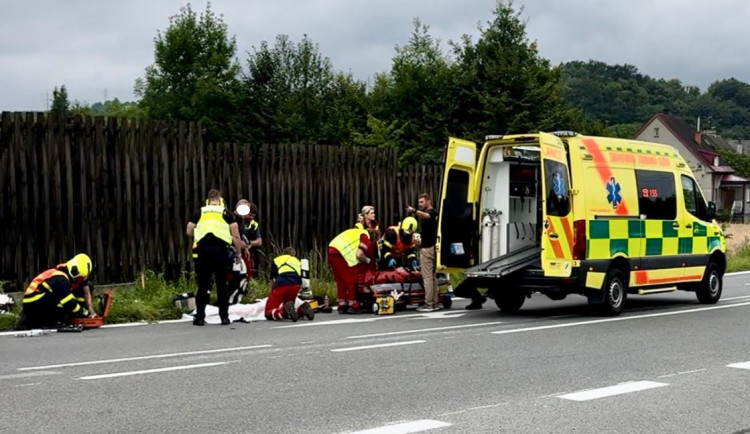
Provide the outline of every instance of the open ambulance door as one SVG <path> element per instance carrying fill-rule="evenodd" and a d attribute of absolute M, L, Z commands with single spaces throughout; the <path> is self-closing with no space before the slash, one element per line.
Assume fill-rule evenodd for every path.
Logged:
<path fill-rule="evenodd" d="M 572 217 L 572 206 L 569 167 L 567 157 L 567 152 L 563 143 L 557 136 L 546 133 L 540 133 L 539 138 L 542 162 L 542 191 L 543 211 L 542 222 L 542 244 L 541 261 L 545 277 L 570 277 L 572 273 L 574 233 Z"/>
<path fill-rule="evenodd" d="M 476 257 L 477 236 L 475 178 L 476 164 L 476 143 L 458 139 L 450 138 L 444 161 L 444 171 L 441 189 L 438 235 L 436 247 L 437 270 L 444 272 L 459 272 L 471 266 Z"/>

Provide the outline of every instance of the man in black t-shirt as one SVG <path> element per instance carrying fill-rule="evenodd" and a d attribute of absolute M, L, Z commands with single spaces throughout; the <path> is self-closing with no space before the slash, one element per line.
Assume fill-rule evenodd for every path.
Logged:
<path fill-rule="evenodd" d="M 436 275 L 436 252 L 435 248 L 438 226 L 438 212 L 433 208 L 430 195 L 426 193 L 421 193 L 418 198 L 418 210 L 410 206 L 406 210 L 413 214 L 422 221 L 421 229 L 420 267 L 424 284 L 425 294 L 425 305 L 417 309 L 419 312 L 428 312 L 439 310 L 439 298 L 438 285 Z"/>
<path fill-rule="evenodd" d="M 203 326 L 205 322 L 205 308 L 208 303 L 212 280 L 215 280 L 217 291 L 217 302 L 222 325 L 230 324 L 228 313 L 227 271 L 230 264 L 228 249 L 229 245 L 233 243 L 238 252 L 243 250 L 244 244 L 240 238 L 238 227 L 233 215 L 225 206 L 219 190 L 211 189 L 208 194 L 208 199 L 200 211 L 193 216 L 187 225 L 186 232 L 188 236 L 194 237 L 193 248 L 193 255 L 198 286 L 198 293 L 196 297 L 196 314 L 193 321 L 194 325 Z"/>

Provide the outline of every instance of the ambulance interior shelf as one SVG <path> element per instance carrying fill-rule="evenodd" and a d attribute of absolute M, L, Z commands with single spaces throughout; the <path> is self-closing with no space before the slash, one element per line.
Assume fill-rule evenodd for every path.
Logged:
<path fill-rule="evenodd" d="M 484 170 L 483 184 L 481 188 L 483 194 L 481 207 L 483 211 L 481 223 L 481 241 L 480 263 L 490 261 L 523 250 L 533 254 L 533 249 L 527 249 L 538 245 L 539 211 L 540 200 L 539 194 L 540 165 L 539 160 L 511 155 L 510 149 L 498 147 L 490 150 Z"/>

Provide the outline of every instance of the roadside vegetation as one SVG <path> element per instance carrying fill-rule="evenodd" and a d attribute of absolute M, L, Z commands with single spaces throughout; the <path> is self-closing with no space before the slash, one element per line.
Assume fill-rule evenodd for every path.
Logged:
<path fill-rule="evenodd" d="M 109 317 L 107 319 L 108 324 L 145 321 L 150 322 L 180 318 L 189 312 L 174 305 L 173 296 L 184 293 L 196 293 L 197 286 L 194 273 L 185 273 L 177 281 L 167 281 L 163 274 L 152 271 L 144 272 L 138 281 L 125 285 L 119 285 L 113 288 L 114 297 Z M 310 261 L 311 277 L 311 288 L 315 296 L 323 297 L 328 296 L 333 304 L 336 299 L 336 286 L 329 269 L 320 252 L 310 252 L 307 257 Z M 744 239 L 738 246 L 730 248 L 728 259 L 728 272 L 750 270 L 750 241 Z M 243 298 L 242 303 L 252 303 L 268 296 L 270 289 L 270 283 L 266 273 L 262 272 L 250 282 L 247 295 Z M 20 304 L 15 304 L 8 313 L 0 313 L 0 331 L 13 330 L 21 310 Z M 462 281 L 463 275 L 451 275 L 451 282 L 454 288 Z M 95 293 L 99 294 L 108 287 L 97 287 Z M 212 303 L 215 302 L 215 291 L 212 291 Z M 0 292 L 2 292 L 2 282 L 0 282 Z"/>

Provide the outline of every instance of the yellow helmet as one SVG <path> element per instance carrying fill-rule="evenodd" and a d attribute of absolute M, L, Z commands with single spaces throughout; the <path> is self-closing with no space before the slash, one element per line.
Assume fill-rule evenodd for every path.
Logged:
<path fill-rule="evenodd" d="M 401 226 L 401 230 L 402 230 L 407 233 L 413 233 L 417 228 L 417 222 L 415 218 L 413 217 L 407 217 L 402 221 Z"/>
<path fill-rule="evenodd" d="M 66 263 L 66 268 L 69 274 L 72 278 L 76 278 L 80 277 L 84 278 L 88 278 L 91 272 L 93 267 L 92 262 L 88 255 L 84 254 L 78 254 Z"/>

